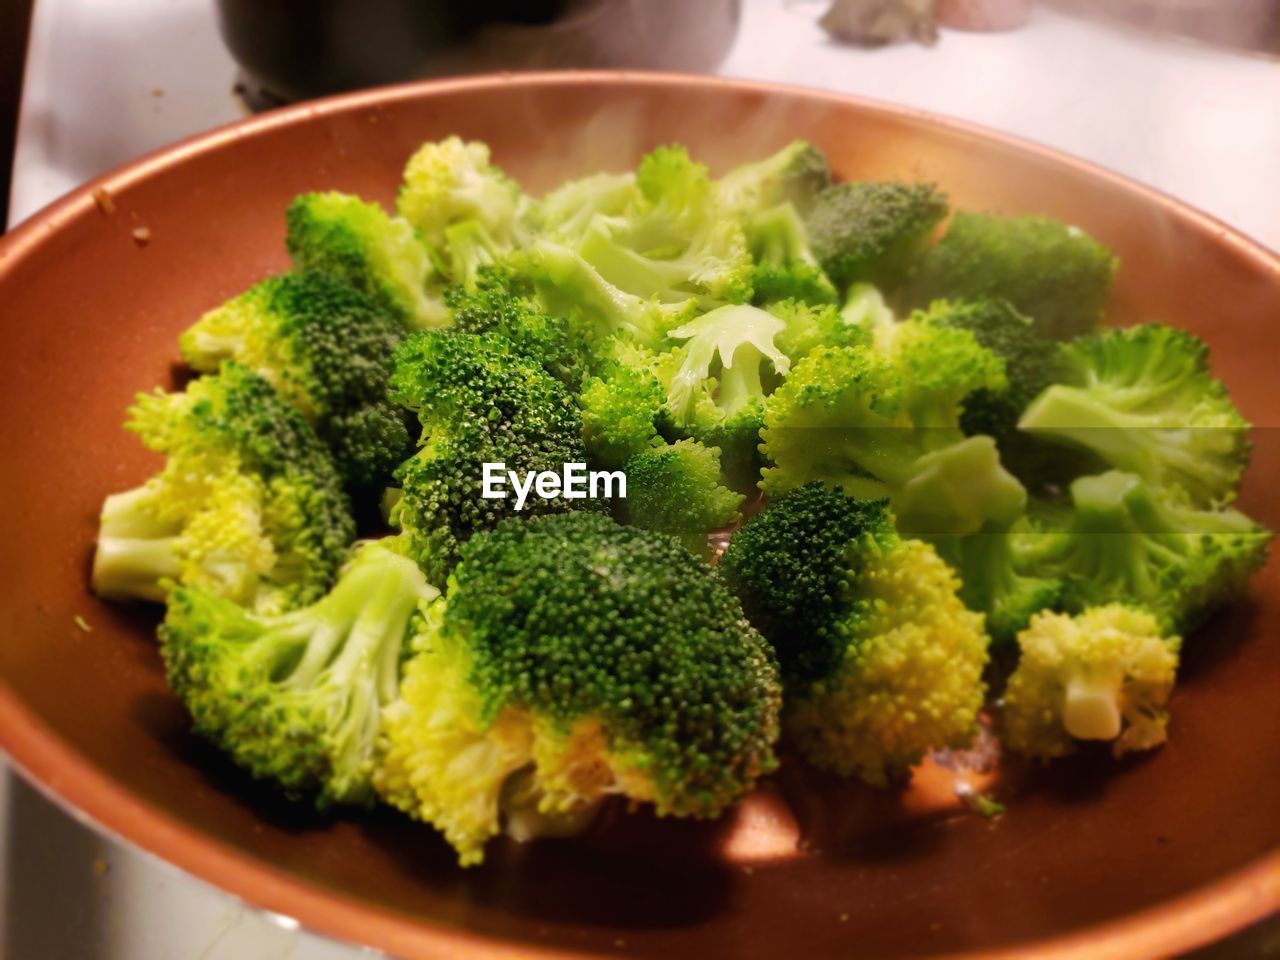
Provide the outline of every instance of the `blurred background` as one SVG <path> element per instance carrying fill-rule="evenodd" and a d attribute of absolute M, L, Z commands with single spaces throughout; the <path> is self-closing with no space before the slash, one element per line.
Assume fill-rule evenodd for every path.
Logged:
<path fill-rule="evenodd" d="M 983 124 L 1067 151 L 1171 193 L 1280 251 L 1280 0 L 718 0 L 180 0 L 0 0 L 0 225 L 16 224 L 88 178 L 178 139 L 290 101 L 411 78 L 487 71 L 576 67 L 680 70 L 801 84 L 886 100 Z M 0 763 L 0 959 L 39 960 L 88 957 L 135 960 L 346 960 L 369 953 L 310 937 L 286 919 L 266 916 L 107 839 L 41 797 Z M 1280 926 L 1273 920 L 1195 955 L 1198 960 L 1280 956 Z"/>

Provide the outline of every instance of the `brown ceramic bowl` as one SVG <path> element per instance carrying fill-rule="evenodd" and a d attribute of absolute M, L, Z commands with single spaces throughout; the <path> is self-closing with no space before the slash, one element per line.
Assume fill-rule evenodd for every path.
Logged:
<path fill-rule="evenodd" d="M 391 202 L 403 160 L 419 142 L 453 133 L 490 142 L 498 161 L 533 191 L 587 171 L 631 165 L 644 149 L 680 140 L 714 164 L 761 154 L 796 136 L 820 143 L 842 176 L 934 178 L 960 207 L 1053 214 L 1084 226 L 1123 257 L 1111 315 L 1116 322 L 1158 318 L 1204 335 L 1243 412 L 1263 428 L 1241 506 L 1276 527 L 1280 452 L 1270 440 L 1280 404 L 1275 321 L 1280 318 L 1280 259 L 1216 222 L 1140 185 L 1032 145 L 908 110 L 774 86 L 665 75 L 559 74 L 427 83 L 336 98 L 255 118 L 153 155 L 76 191 L 0 242 L 0 412 L 5 444 L 0 460 L 0 744 L 35 781 L 106 829 L 239 896 L 328 934 L 410 956 L 870 957 L 939 955 L 1106 958 L 1170 954 L 1212 940 L 1276 910 L 1280 887 L 1280 563 L 1257 577 L 1250 597 L 1221 614 L 1189 644 L 1168 746 L 1125 764 L 1088 752 L 1043 772 L 1006 764 L 994 784 L 1009 813 L 991 822 L 958 808 L 952 775 L 930 766 L 903 795 L 820 778 L 793 763 L 721 824 L 692 824 L 612 815 L 579 840 L 496 845 L 485 867 L 462 871 L 434 832 L 384 812 L 323 820 L 281 803 L 189 737 L 184 710 L 166 688 L 152 636 L 154 613 L 100 603 L 85 588 L 100 499 L 141 480 L 156 464 L 120 426 L 122 412 L 137 389 L 171 380 L 178 332 L 202 311 L 285 265 L 282 211 L 297 192 L 332 187 Z"/>

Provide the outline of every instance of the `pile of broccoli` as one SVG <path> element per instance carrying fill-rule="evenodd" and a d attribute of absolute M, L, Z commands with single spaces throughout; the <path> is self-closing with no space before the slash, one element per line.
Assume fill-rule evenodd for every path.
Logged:
<path fill-rule="evenodd" d="M 879 787 L 902 783 L 931 751 L 966 748 L 989 712 L 1006 750 L 1047 761 L 1099 740 L 1119 754 L 1163 743 L 1183 638 L 1243 589 L 1266 558 L 1270 533 L 1232 506 L 1249 458 L 1248 424 L 1211 371 L 1203 342 L 1166 326 L 1102 327 L 1117 260 L 1084 231 L 1045 217 L 955 212 L 936 184 L 836 180 L 821 150 L 801 140 L 717 177 L 679 146 L 658 146 L 632 171 L 594 174 L 533 198 L 495 164 L 486 145 L 453 138 L 426 144 L 409 159 L 393 212 L 337 191 L 299 196 L 284 217 L 291 267 L 195 319 L 178 344 L 194 375 L 182 390 L 140 394 L 126 425 L 165 460 L 149 481 L 105 500 L 92 578 L 100 596 L 165 604 L 159 651 L 197 730 L 252 775 L 316 805 L 386 803 L 439 829 L 464 864 L 480 863 L 489 839 L 577 833 L 610 796 L 674 817 L 717 817 L 777 766 L 779 739 L 808 762 Z M 484 497 L 484 464 L 531 475 L 575 464 L 625 477 L 625 495 L 515 499 Z"/>

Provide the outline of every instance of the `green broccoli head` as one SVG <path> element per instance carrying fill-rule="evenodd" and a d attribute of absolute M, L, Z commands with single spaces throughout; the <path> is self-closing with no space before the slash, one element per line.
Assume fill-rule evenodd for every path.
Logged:
<path fill-rule="evenodd" d="M 908 307 L 924 307 L 936 299 L 969 300 L 995 296 L 1008 301 L 1017 311 L 1032 319 L 1036 330 L 1045 338 L 1065 340 L 1092 330 L 1101 320 L 1118 262 L 1108 250 L 1079 229 L 1050 218 L 1035 216 L 1000 218 L 993 215 L 957 212 L 944 238 L 919 259 L 898 296 Z"/>
<path fill-rule="evenodd" d="M 311 272 L 270 278 L 208 313 L 181 335 L 180 344 L 184 356 L 196 370 L 215 371 L 224 359 L 232 359 L 266 378 L 307 417 L 333 454 L 340 472 L 350 487 L 363 488 L 384 483 L 411 448 L 404 411 L 386 397 L 393 350 L 407 332 L 397 317 L 349 284 L 333 275 Z"/>
<path fill-rule="evenodd" d="M 965 746 L 973 736 L 985 691 L 982 674 L 988 658 L 982 616 L 967 610 L 957 595 L 959 581 L 928 543 L 899 539 L 884 500 L 857 500 L 813 482 L 772 502 L 766 511 L 752 518 L 733 536 L 718 568 L 742 601 L 749 616 L 775 647 L 787 692 L 783 729 L 812 763 L 880 786 L 903 775 L 931 749 Z"/>
<path fill-rule="evenodd" d="M 1086 609 L 1075 615 L 1040 613 L 1018 637 L 1020 660 L 1006 686 L 1002 710 L 1002 741 L 1010 750 L 1047 760 L 1073 752 L 1078 741 L 1111 741 L 1116 757 L 1131 751 L 1152 749 L 1167 739 L 1167 701 L 1175 682 L 1181 642 L 1179 637 L 1165 635 L 1156 617 L 1144 610 L 1118 603 Z"/>
<path fill-rule="evenodd" d="M 751 485 L 757 477 L 759 435 L 763 420 L 767 378 L 787 375 L 791 361 L 777 346 L 776 339 L 786 327 L 785 321 L 762 309 L 746 305 L 728 305 L 708 312 L 669 332 L 670 339 L 681 342 L 680 348 L 659 358 L 656 370 L 665 390 L 664 419 L 679 436 L 689 436 L 722 450 L 727 473 L 740 485 Z"/>
<path fill-rule="evenodd" d="M 228 360 L 217 374 L 196 379 L 181 393 L 140 394 L 126 426 L 140 435 L 146 446 L 167 456 L 164 468 L 138 489 L 108 497 L 104 503 L 92 577 L 93 589 L 103 597 L 163 601 L 173 584 L 196 586 L 262 612 L 275 612 L 311 603 L 327 590 L 354 534 L 354 524 L 341 481 L 326 450 L 306 420 L 260 376 Z"/>
<path fill-rule="evenodd" d="M 838 301 L 838 292 L 814 256 L 803 221 L 789 202 L 757 212 L 745 221 L 747 242 L 754 261 L 752 276 L 753 302 L 760 304 L 791 298 L 814 304 L 830 304 Z"/>
<path fill-rule="evenodd" d="M 683 147 L 661 147 L 645 156 L 636 171 L 636 201 L 617 217 L 594 217 L 575 244 L 575 252 L 588 262 L 606 282 L 641 300 L 678 305 L 693 298 L 704 306 L 748 301 L 751 297 L 752 259 L 741 223 L 720 211 L 705 167 L 692 161 Z"/>
<path fill-rule="evenodd" d="M 405 341 L 397 352 L 391 386 L 394 398 L 416 412 L 423 428 L 420 450 L 396 471 L 403 491 L 392 512 L 392 521 L 410 535 L 411 551 L 432 581 L 443 582 L 461 547 L 473 534 L 490 528 L 515 511 L 515 498 L 483 499 L 483 463 L 504 463 L 507 471 L 561 471 L 566 463 L 586 463 L 580 418 L 572 398 L 562 385 L 500 335 L 423 332 Z M 525 512 L 553 512 L 580 508 L 604 509 L 600 500 L 529 498 L 522 507 Z"/>
<path fill-rule="evenodd" d="M 609 357 L 598 374 L 586 380 L 578 396 L 583 428 L 583 437 L 588 456 L 594 465 L 611 468 L 621 467 L 632 456 L 662 443 L 658 429 L 666 396 L 656 372 L 658 359 L 656 355 L 623 339 L 614 340 L 603 352 Z"/>
<path fill-rule="evenodd" d="M 520 187 L 491 162 L 489 147 L 481 142 L 465 142 L 454 135 L 440 141 L 424 143 L 407 162 L 397 201 L 398 213 L 414 227 L 426 245 L 448 263 L 447 228 L 464 221 L 473 221 L 483 228 L 494 243 L 510 246 L 519 232 L 519 216 L 524 200 Z"/>
<path fill-rule="evenodd" d="M 1209 373 L 1207 345 L 1190 333 L 1154 324 L 1113 330 L 1077 340 L 1061 348 L 1058 381 L 1030 403 L 1017 426 L 1034 437 L 1056 441 L 1091 452 L 1112 468 L 1138 474 L 1157 487 L 1174 486 L 1184 489 L 1195 504 L 1206 506 L 1231 502 L 1249 459 L 1248 424 L 1229 398 L 1224 385 Z"/>
<path fill-rule="evenodd" d="M 310 606 L 277 616 L 253 614 L 226 599 L 199 588 L 181 586 L 172 593 L 160 633 L 161 651 L 172 688 L 189 706 L 195 731 L 221 748 L 253 776 L 275 782 L 292 798 L 314 796 L 317 804 L 370 802 L 374 797 L 369 778 L 381 707 L 397 698 L 400 657 L 420 602 L 438 595 L 412 561 L 376 541 L 361 546 L 330 592 Z"/>
<path fill-rule="evenodd" d="M 1002 389 L 1006 383 L 1002 362 L 967 331 L 912 321 L 893 324 L 892 333 L 879 347 L 818 347 L 800 361 L 766 403 L 762 450 L 772 466 L 765 468 L 761 487 L 771 496 L 817 479 L 857 497 L 894 497 L 895 507 L 908 505 L 900 499 L 916 478 L 936 464 L 926 456 L 963 441 L 959 420 L 965 399 L 977 389 Z M 952 530 L 951 524 L 930 531 Z"/>
<path fill-rule="evenodd" d="M 465 865 L 482 860 L 484 843 L 524 808 L 569 817 L 612 793 L 653 805 L 660 816 L 715 817 L 777 764 L 771 748 L 778 731 L 780 692 L 773 655 L 712 569 L 667 536 L 616 524 L 603 515 L 579 514 L 510 519 L 470 541 L 448 585 L 447 596 L 429 607 L 404 673 L 401 701 L 386 710 L 375 783 L 384 800 L 440 828 Z"/>
<path fill-rule="evenodd" d="M 744 497 L 721 484 L 720 450 L 688 439 L 639 452 L 627 460 L 623 468 L 627 481 L 627 495 L 620 503 L 621 517 L 627 524 L 676 536 L 691 552 L 709 559 L 712 552 L 706 536 L 737 521 Z"/>
<path fill-rule="evenodd" d="M 1157 617 L 1162 630 L 1184 634 L 1199 624 L 1214 608 L 1242 592 L 1250 576 L 1265 563 L 1270 533 L 1236 510 L 1203 510 L 1190 504 L 1179 491 L 1158 491 L 1136 475 L 1113 471 L 1076 480 L 1070 487 L 1073 511 L 1065 528 L 1033 536 L 1023 551 L 1027 570 L 1064 580 L 1063 606 L 1071 613 L 1116 602 L 1143 605 Z"/>
<path fill-rule="evenodd" d="M 731 169 L 716 184 L 717 199 L 722 207 L 736 215 L 747 217 L 757 212 L 788 203 L 800 212 L 809 209 L 821 192 L 831 185 L 832 177 L 828 160 L 821 150 L 808 141 L 794 140 L 770 156 Z"/>
<path fill-rule="evenodd" d="M 292 202 L 287 213 L 286 246 L 298 271 L 326 273 L 341 278 L 390 309 L 405 323 L 425 330 L 445 325 L 449 316 L 441 296 L 442 282 L 410 223 L 399 217 L 389 217 L 380 206 L 341 192 L 301 194 Z"/>
<path fill-rule="evenodd" d="M 834 303 L 818 304 L 791 299 L 768 304 L 766 310 L 783 321 L 784 326 L 775 339 L 776 345 L 794 365 L 821 346 L 871 346 L 871 337 L 867 327 L 850 322 Z"/>
<path fill-rule="evenodd" d="M 517 349 L 538 363 L 572 392 L 579 390 L 586 375 L 596 364 L 598 345 L 591 340 L 590 333 L 548 315 L 537 301 L 531 285 L 501 266 L 484 269 L 471 289 L 454 287 L 445 295 L 454 316 L 450 331 L 467 334 L 496 334 L 508 340 Z"/>
<path fill-rule="evenodd" d="M 996 298 L 982 298 L 972 301 L 937 301 L 912 317 L 925 322 L 967 330 L 972 333 L 980 345 L 991 351 L 1004 361 L 1008 384 L 1005 390 L 978 390 L 966 398 L 960 426 L 968 436 L 983 435 L 993 436 L 1003 449 L 1015 434 L 1018 419 L 1031 401 L 1056 378 L 1059 348 L 1056 343 L 1039 336 L 1029 318 L 1020 314 L 1006 301 Z"/>
<path fill-rule="evenodd" d="M 808 211 L 805 220 L 814 253 L 831 280 L 843 290 L 855 282 L 869 282 L 887 289 L 894 286 L 948 210 L 947 198 L 933 185 L 886 182 L 847 182 L 830 187 L 821 193 Z"/>

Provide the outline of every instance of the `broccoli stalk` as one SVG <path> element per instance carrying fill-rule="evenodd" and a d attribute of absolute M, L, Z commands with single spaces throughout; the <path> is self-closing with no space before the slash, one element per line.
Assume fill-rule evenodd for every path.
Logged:
<path fill-rule="evenodd" d="M 400 654 L 419 604 L 437 595 L 413 562 L 379 541 L 360 547 L 330 593 L 308 607 L 278 616 L 257 616 L 200 589 L 181 588 L 174 592 L 160 633 L 161 649 L 171 685 L 189 707 L 196 732 L 219 746 L 255 777 L 275 781 L 293 798 L 314 794 L 317 805 L 371 802 L 370 767 L 382 708 L 398 697 Z"/>

